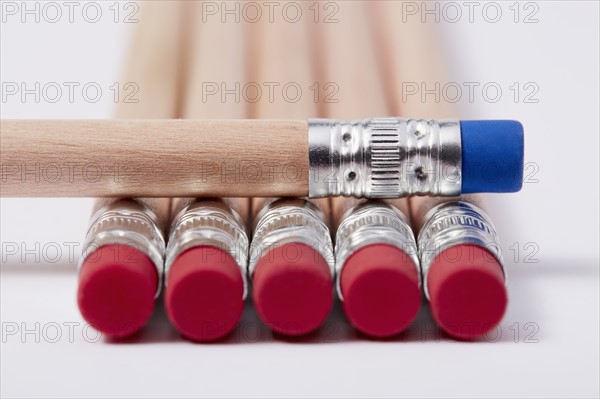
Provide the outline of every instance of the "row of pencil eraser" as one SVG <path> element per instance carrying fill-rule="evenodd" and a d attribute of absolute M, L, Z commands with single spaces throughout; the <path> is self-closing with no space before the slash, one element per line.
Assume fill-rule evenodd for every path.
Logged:
<path fill-rule="evenodd" d="M 444 332 L 457 339 L 474 339 L 495 328 L 503 316 L 507 303 L 504 269 L 495 230 L 486 213 L 468 201 L 441 202 L 428 210 L 416 238 L 403 212 L 390 201 L 355 200 L 332 229 L 335 233 L 333 241 L 325 214 L 315 201 L 300 199 L 276 199 L 266 203 L 255 217 L 250 241 L 245 222 L 232 199 L 190 199 L 181 205 L 168 230 L 161 228 L 160 213 L 146 200 L 121 199 L 98 210 L 92 220 L 86 239 L 87 252 L 79 267 L 78 306 L 86 321 L 103 333 L 113 337 L 124 337 L 136 333 L 148 322 L 158 298 L 163 299 L 169 320 L 182 335 L 194 341 L 213 341 L 223 338 L 234 329 L 241 317 L 246 297 L 250 295 L 260 319 L 275 332 L 292 336 L 307 334 L 316 330 L 327 318 L 336 296 L 341 300 L 347 320 L 359 331 L 373 337 L 389 337 L 400 333 L 409 327 L 419 311 L 423 298 L 428 301 L 432 316 Z M 168 231 L 168 239 L 163 238 L 162 231 Z"/>

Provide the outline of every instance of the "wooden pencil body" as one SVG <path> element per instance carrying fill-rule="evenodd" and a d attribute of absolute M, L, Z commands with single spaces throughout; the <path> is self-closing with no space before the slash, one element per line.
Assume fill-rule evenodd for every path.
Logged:
<path fill-rule="evenodd" d="M 128 98 L 121 101 L 116 108 L 116 117 L 125 119 L 142 118 L 151 118 L 155 119 L 176 117 L 180 112 L 180 97 L 184 74 L 182 62 L 186 55 L 185 50 L 186 37 L 184 20 L 188 11 L 189 3 L 183 0 L 169 1 L 162 0 L 158 1 L 144 2 L 140 8 L 139 22 L 136 24 L 131 47 L 128 52 L 123 85 L 129 85 L 132 95 Z"/>
<path fill-rule="evenodd" d="M 232 120 L 215 121 L 201 120 L 173 120 L 13 121 L 1 121 L 1 196 L 62 197 L 93 196 L 98 197 L 121 196 L 149 197 L 172 196 L 247 196 L 250 191 L 258 196 L 302 196 L 308 193 L 308 146 L 306 121 Z"/>

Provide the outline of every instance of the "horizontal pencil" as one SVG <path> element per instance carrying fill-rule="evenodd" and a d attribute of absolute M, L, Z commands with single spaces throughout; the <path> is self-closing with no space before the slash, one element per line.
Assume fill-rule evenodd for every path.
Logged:
<path fill-rule="evenodd" d="M 474 121 L 409 119 L 389 117 L 347 121 L 328 119 L 286 120 L 2 120 L 0 126 L 0 195 L 4 197 L 103 197 L 126 196 L 144 197 L 185 196 L 240 197 L 291 196 L 325 197 L 338 195 L 375 198 L 393 198 L 415 195 L 449 196 L 477 192 L 512 192 L 521 189 L 523 169 L 523 132 L 521 124 L 515 121 Z"/>

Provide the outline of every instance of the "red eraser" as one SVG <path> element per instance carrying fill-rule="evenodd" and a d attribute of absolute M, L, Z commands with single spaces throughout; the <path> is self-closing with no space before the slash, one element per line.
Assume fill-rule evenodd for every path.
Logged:
<path fill-rule="evenodd" d="M 434 260 L 428 273 L 427 280 L 431 310 L 434 318 L 440 327 L 451 336 L 460 339 L 476 339 L 497 326 L 504 314 L 507 304 L 507 295 L 502 267 L 493 255 L 482 247 L 470 244 L 461 244 L 447 249 L 439 254 Z"/>
<path fill-rule="evenodd" d="M 347 318 L 356 329 L 368 335 L 375 337 L 388 337 L 399 333 L 406 329 L 417 315 L 421 302 L 421 297 L 418 269 L 410 257 L 403 251 L 396 247 L 385 244 L 375 244 L 365 246 L 350 256 L 342 267 L 340 277 L 340 286 L 343 299 L 343 308 Z"/>
<path fill-rule="evenodd" d="M 332 307 L 333 301 L 333 284 L 331 274 L 327 263 L 323 256 L 310 246 L 300 243 L 288 243 L 272 249 L 263 255 L 256 265 L 253 276 L 253 299 L 255 307 L 259 316 L 270 328 L 279 333 L 292 336 L 297 336 L 309 333 L 317 329 L 326 319 Z"/>
<path fill-rule="evenodd" d="M 78 293 L 78 304 L 81 314 L 88 323 L 101 332 L 115 338 L 120 338 L 133 334 L 143 327 L 151 316 L 155 302 L 155 296 L 158 284 L 158 273 L 154 264 L 143 252 L 129 245 L 121 244 L 103 245 L 87 256 L 82 265 L 79 276 Z"/>
<path fill-rule="evenodd" d="M 180 333 L 191 340 L 204 342 L 217 340 L 224 337 L 235 328 L 241 316 L 244 305 L 243 296 L 244 288 L 243 277 L 240 269 L 233 257 L 222 249 L 212 246 L 198 246 L 184 252 L 176 258 L 167 275 L 164 301 L 168 317 Z"/>

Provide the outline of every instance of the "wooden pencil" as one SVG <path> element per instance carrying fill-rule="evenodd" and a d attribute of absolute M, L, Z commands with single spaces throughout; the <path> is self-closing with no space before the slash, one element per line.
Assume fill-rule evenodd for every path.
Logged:
<path fill-rule="evenodd" d="M 408 223 L 409 212 L 407 199 L 389 200 L 385 202 L 334 197 L 332 201 L 333 224 L 335 229 L 336 273 L 337 292 L 348 320 L 359 331 L 375 337 L 385 337 L 395 335 L 408 328 L 420 307 L 419 274 L 415 240 Z M 321 81 L 334 84 L 338 87 L 339 100 L 320 104 L 325 118 L 346 118 L 350 115 L 365 117 L 372 115 L 384 116 L 390 114 L 381 67 L 381 60 L 386 55 L 378 53 L 372 25 L 377 22 L 369 18 L 369 3 L 361 1 L 337 2 L 339 24 L 319 24 L 316 30 L 320 38 L 314 41 L 318 51 L 317 57 Z M 394 167 L 400 164 L 400 152 L 393 148 L 377 147 L 375 151 L 383 155 L 380 165 L 385 168 Z M 387 126 L 375 127 L 379 133 L 384 133 Z M 349 139 L 347 146 L 360 145 Z M 349 63 L 343 60 L 358 60 Z"/>
<path fill-rule="evenodd" d="M 505 286 L 505 273 L 497 234 L 492 222 L 485 212 L 475 204 L 481 201 L 477 196 L 462 196 L 452 198 L 415 197 L 410 199 L 413 227 L 418 233 L 419 255 L 423 278 L 423 287 L 434 319 L 445 332 L 458 339 L 476 339 L 495 327 L 502 319 L 507 303 L 507 292 Z M 427 102 L 415 96 L 403 96 L 403 83 L 417 84 L 421 87 L 433 87 L 447 81 L 446 66 L 442 47 L 438 45 L 439 35 L 432 26 L 414 19 L 398 24 L 393 16 L 401 12 L 404 2 L 377 2 L 374 16 L 379 22 L 379 42 L 383 53 L 388 55 L 385 79 L 390 83 L 389 99 L 395 111 L 426 117 L 446 117 L 457 112 L 453 104 L 446 102 Z M 499 146 L 500 141 L 490 143 Z"/>
<path fill-rule="evenodd" d="M 102 332 L 113 337 L 122 337 L 130 335 L 141 329 L 151 316 L 155 300 L 161 292 L 163 275 L 165 244 L 171 202 L 170 198 L 115 198 L 98 198 L 85 241 L 86 253 L 82 256 L 78 288 L 78 306 L 84 318 Z M 181 59 L 179 44 L 184 36 L 180 28 L 185 11 L 183 2 L 155 2 L 144 4 L 129 56 L 129 61 L 125 75 L 126 81 L 139 86 L 138 103 L 120 103 L 116 113 L 119 118 L 147 117 L 171 118 L 177 116 Z M 93 153 L 94 147 L 90 146 L 87 151 Z M 160 23 L 161 29 L 156 28 Z"/>
<path fill-rule="evenodd" d="M 226 336 L 237 324 L 241 316 L 248 289 L 246 277 L 248 257 L 248 246 L 249 198 L 199 198 L 174 198 L 170 233 L 166 252 L 164 304 L 168 317 L 180 333 L 189 339 L 201 342 L 217 340 Z M 233 96 L 222 96 L 220 91 L 234 87 L 245 79 L 246 69 L 246 59 L 242 43 L 244 28 L 242 24 L 232 22 L 224 23 L 219 19 L 202 20 L 203 2 L 190 3 L 188 62 L 186 83 L 182 103 L 182 118 L 225 118 L 238 119 L 247 117 L 247 107 Z"/>
<path fill-rule="evenodd" d="M 252 298 L 259 317 L 273 330 L 286 335 L 303 335 L 316 330 L 326 319 L 332 304 L 333 253 L 329 230 L 330 212 L 329 198 L 313 199 L 273 198 L 254 198 L 252 206 L 253 219 L 253 232 L 249 268 L 249 274 L 253 283 Z M 265 96 L 251 105 L 251 116 L 257 118 L 306 118 L 316 115 L 317 107 L 309 88 L 315 81 L 315 73 L 311 60 L 310 33 L 311 25 L 304 19 L 298 23 L 261 21 L 252 27 L 248 35 L 250 52 L 255 55 L 250 71 L 250 80 L 256 82 L 272 82 L 282 87 L 288 84 L 301 91 L 295 91 L 294 98 L 282 96 L 271 99 Z M 296 194 L 303 197 L 309 193 L 305 192 Z"/>

